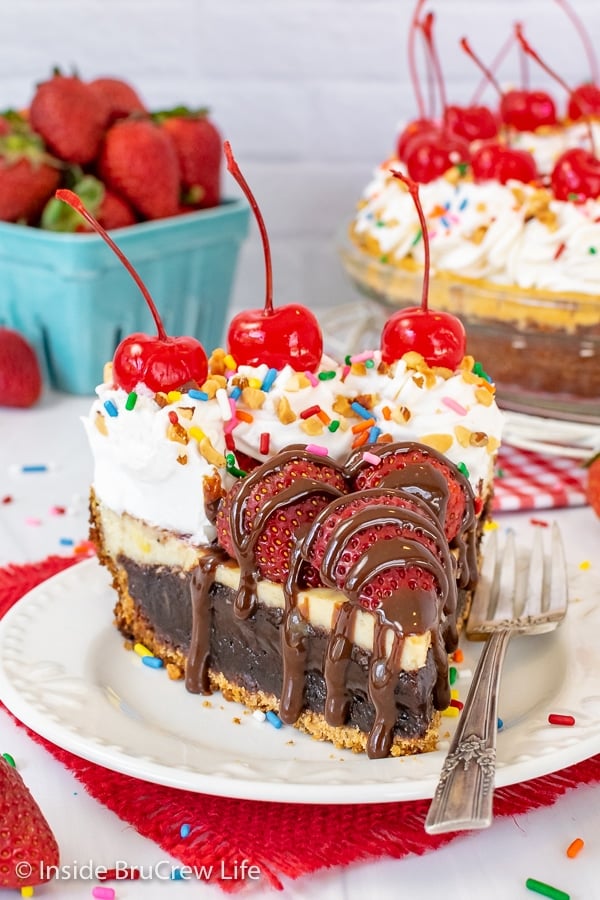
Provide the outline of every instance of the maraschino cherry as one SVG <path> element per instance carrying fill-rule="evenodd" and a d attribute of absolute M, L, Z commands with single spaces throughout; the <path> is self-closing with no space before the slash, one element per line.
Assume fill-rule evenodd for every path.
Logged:
<path fill-rule="evenodd" d="M 105 230 L 89 212 L 75 193 L 66 189 L 58 189 L 55 196 L 75 209 L 105 241 L 121 261 L 140 289 L 149 308 L 157 328 L 157 337 L 135 332 L 123 339 L 116 349 L 113 360 L 113 378 L 116 385 L 129 392 L 141 383 L 154 392 L 166 392 L 180 388 L 191 383 L 200 386 L 206 381 L 208 366 L 206 354 L 200 342 L 190 336 L 172 337 L 167 335 L 153 300 L 138 274 L 119 248 Z"/>
<path fill-rule="evenodd" d="M 438 87 L 442 108 L 442 126 L 431 129 L 421 128 L 421 133 L 414 137 L 407 146 L 402 157 L 411 178 L 420 183 L 427 183 L 439 177 L 455 165 L 470 160 L 469 140 L 460 134 L 450 129 L 446 120 L 447 105 L 443 75 L 433 36 L 434 15 L 430 12 L 419 25 L 426 42 L 430 60 Z"/>
<path fill-rule="evenodd" d="M 462 48 L 476 64 L 488 80 L 494 86 L 500 97 L 500 117 L 504 124 L 520 132 L 534 131 L 542 126 L 557 125 L 556 107 L 553 99 L 546 91 L 517 89 L 503 92 L 491 70 L 487 68 L 473 51 L 467 39 L 463 38 L 460 42 Z"/>
<path fill-rule="evenodd" d="M 407 123 L 397 139 L 396 154 L 399 160 L 403 160 L 413 139 L 426 134 L 435 135 L 439 134 L 439 126 L 432 117 L 433 111 L 429 111 L 430 115 L 427 115 L 419 81 L 415 56 L 416 37 L 420 30 L 419 23 L 420 13 L 426 0 L 417 0 L 411 21 L 408 38 L 407 57 L 410 77 L 418 111 L 418 117 Z"/>
<path fill-rule="evenodd" d="M 406 185 L 413 199 L 419 218 L 424 248 L 424 271 L 421 307 L 409 307 L 399 310 L 388 319 L 383 327 L 381 339 L 381 349 L 383 362 L 390 364 L 398 360 L 408 351 L 415 351 L 421 354 L 428 365 L 445 367 L 454 370 L 459 366 L 465 354 L 466 344 L 465 330 L 460 320 L 451 314 L 443 312 L 431 312 L 428 307 L 430 260 L 430 253 L 427 223 L 420 200 L 418 185 L 398 171 L 391 173 Z"/>
<path fill-rule="evenodd" d="M 594 199 L 600 196 L 600 161 L 595 154 L 594 149 L 593 134 L 588 120 L 589 134 L 592 150 L 588 151 L 583 148 L 571 148 L 559 156 L 554 165 L 551 175 L 551 185 L 556 198 L 563 201 L 573 199 L 581 200 L 588 199 Z M 572 92 L 568 85 L 539 55 L 526 40 L 522 33 L 518 32 L 517 36 L 524 52 L 534 59 L 539 65 L 567 91 L 570 97 Z"/>
<path fill-rule="evenodd" d="M 290 304 L 277 308 L 273 308 L 272 269 L 270 248 L 264 220 L 253 195 L 233 156 L 229 142 L 224 142 L 224 151 L 228 169 L 242 189 L 250 204 L 259 227 L 263 245 L 266 274 L 266 294 L 264 308 L 242 311 L 233 318 L 229 326 L 227 339 L 229 351 L 238 364 L 254 366 L 264 364 L 279 370 L 288 364 L 297 371 L 316 371 L 322 359 L 323 345 L 322 333 L 316 317 L 307 307 L 297 304 Z"/>

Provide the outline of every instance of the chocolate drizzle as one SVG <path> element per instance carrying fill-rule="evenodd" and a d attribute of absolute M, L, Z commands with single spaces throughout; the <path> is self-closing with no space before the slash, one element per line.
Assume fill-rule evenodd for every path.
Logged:
<path fill-rule="evenodd" d="M 215 550 L 203 556 L 191 574 L 190 589 L 190 597 L 192 613 L 192 625 L 189 649 L 186 662 L 185 683 L 187 690 L 191 693 L 210 693 L 208 673 L 210 654 L 211 610 L 210 589 L 214 581 L 217 567 L 227 559 L 223 551 Z"/>
<path fill-rule="evenodd" d="M 383 460 L 397 455 L 412 454 L 418 447 L 419 455 L 425 458 L 425 462 L 409 462 L 383 475 L 380 485 L 400 488 L 425 500 L 436 513 L 440 522 L 444 525 L 449 494 L 448 481 L 438 467 L 426 463 L 427 458 L 435 459 L 457 483 L 463 492 L 464 502 L 463 518 L 458 532 L 450 544 L 458 550 L 458 564 L 457 577 L 459 586 L 473 588 L 477 580 L 476 523 L 474 509 L 474 494 L 468 478 L 445 456 L 429 446 L 408 441 L 384 444 L 371 444 L 356 451 L 348 458 L 344 470 L 348 478 L 355 478 L 359 472 L 370 464 L 364 460 L 365 449 Z"/>
<path fill-rule="evenodd" d="M 352 651 L 355 619 L 365 586 L 379 574 L 390 570 L 417 567 L 433 575 L 436 585 L 433 591 L 402 584 L 373 611 L 374 623 L 373 649 L 368 681 L 370 698 L 375 708 L 375 719 L 367 740 L 367 754 L 373 758 L 388 756 L 397 715 L 395 688 L 402 665 L 402 657 L 406 636 L 430 632 L 437 674 L 434 702 L 438 709 L 445 708 L 449 701 L 447 648 L 440 629 L 446 617 L 451 621 L 456 609 L 456 583 L 452 558 L 440 527 L 430 511 L 423 508 L 408 493 L 376 488 L 334 500 L 315 520 L 306 536 L 296 545 L 285 589 L 286 608 L 282 627 L 283 687 L 280 714 L 283 721 L 290 724 L 296 721 L 302 709 L 307 646 L 303 636 L 298 640 L 299 622 L 297 574 L 303 559 L 312 559 L 315 544 L 327 520 L 358 497 L 373 501 L 336 522 L 329 538 L 319 569 L 324 585 L 340 589 L 338 566 L 360 531 L 390 525 L 397 529 L 396 536 L 373 542 L 348 569 L 341 586 L 347 601 L 339 608 L 332 627 L 324 662 L 326 689 L 325 717 L 328 725 L 343 725 L 349 700 L 344 676 Z M 386 505 L 380 499 L 395 497 L 405 502 L 405 507 Z M 435 553 L 424 544 L 425 538 L 435 547 Z M 392 648 L 388 654 L 389 637 Z"/>
<path fill-rule="evenodd" d="M 282 490 L 274 496 L 266 498 L 252 523 L 252 527 L 248 530 L 246 520 L 246 505 L 250 496 L 260 485 L 264 478 L 281 472 L 285 465 L 299 459 L 308 460 L 320 466 L 324 464 L 323 458 L 306 452 L 304 447 L 294 445 L 282 452 L 273 460 L 265 463 L 244 478 L 233 500 L 230 517 L 231 530 L 240 570 L 240 583 L 235 604 L 236 614 L 244 619 L 253 613 L 258 602 L 257 591 L 258 573 L 255 556 L 255 548 L 266 522 L 272 514 L 292 503 L 296 503 L 311 496 L 340 496 L 340 490 L 330 484 L 310 478 L 300 477 L 289 487 Z M 341 472 L 340 468 L 327 458 L 327 466 Z"/>

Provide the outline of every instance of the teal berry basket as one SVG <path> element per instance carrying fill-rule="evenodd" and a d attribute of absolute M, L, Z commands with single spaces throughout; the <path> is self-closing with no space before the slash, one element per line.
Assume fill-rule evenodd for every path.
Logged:
<path fill-rule="evenodd" d="M 0 324 L 21 332 L 36 350 L 47 385 L 71 394 L 91 394 L 102 379 L 103 365 L 111 359 L 121 339 L 132 332 L 157 333 L 144 298 L 128 271 L 99 235 L 58 233 L 0 222 Z M 240 247 L 248 231 L 249 207 L 243 200 L 227 200 L 217 207 L 115 230 L 110 235 L 140 275 L 153 298 L 169 335 L 192 335 L 200 340 L 208 354 L 221 343 Z"/>

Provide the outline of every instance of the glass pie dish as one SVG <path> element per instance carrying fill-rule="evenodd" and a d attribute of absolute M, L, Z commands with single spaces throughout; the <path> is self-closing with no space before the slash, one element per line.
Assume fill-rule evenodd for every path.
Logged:
<path fill-rule="evenodd" d="M 467 332 L 467 352 L 480 361 L 496 383 L 498 402 L 504 408 L 520 412 L 595 424 L 600 424 L 600 297 L 579 294 L 567 296 L 545 291 L 527 290 L 470 279 L 447 273 L 431 273 L 429 299 L 431 308 L 451 312 L 462 320 Z M 422 270 L 411 263 L 389 264 L 353 243 L 347 230 L 340 236 L 339 249 L 344 269 L 362 295 L 380 303 L 384 316 L 401 307 L 420 303 L 422 289 Z"/>

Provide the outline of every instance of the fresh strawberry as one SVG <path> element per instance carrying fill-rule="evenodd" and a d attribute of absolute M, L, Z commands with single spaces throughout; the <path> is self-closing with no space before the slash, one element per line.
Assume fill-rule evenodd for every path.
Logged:
<path fill-rule="evenodd" d="M 40 396 L 42 388 L 42 380 L 38 360 L 32 347 L 18 332 L 0 326 L 0 406 L 27 408 L 35 404 Z"/>
<path fill-rule="evenodd" d="M 393 489 L 376 489 L 350 494 L 332 502 L 319 517 L 318 523 L 308 539 L 308 547 L 305 556 L 320 573 L 324 583 L 344 591 L 349 574 L 355 564 L 366 559 L 370 550 L 377 544 L 377 554 L 381 555 L 388 541 L 395 539 L 412 540 L 426 548 L 443 564 L 445 540 L 432 512 L 421 502 Z M 388 564 L 365 579 L 360 591 L 359 601 L 362 606 L 372 610 L 385 607 L 387 599 L 403 588 L 433 592 L 440 589 L 433 571 L 426 570 L 417 558 L 414 563 L 401 564 L 396 561 L 391 543 L 392 553 Z M 335 540 L 340 549 L 331 571 L 328 563 L 322 568 Z M 402 511 L 395 515 L 391 508 Z"/>
<path fill-rule="evenodd" d="M 277 583 L 283 583 L 289 571 L 290 560 L 296 537 L 306 531 L 316 516 L 331 500 L 331 491 L 319 492 L 318 485 L 305 495 L 290 498 L 285 504 L 275 506 L 262 525 L 254 547 L 255 564 L 262 577 Z M 271 502 L 302 479 L 309 479 L 331 487 L 342 493 L 347 489 L 341 471 L 326 463 L 321 464 L 299 455 L 274 469 L 270 461 L 254 470 L 251 475 L 253 488 L 246 498 L 243 508 L 243 530 L 248 535 L 256 526 L 257 517 L 267 502 Z M 232 532 L 231 513 L 238 495 L 245 483 L 245 479 L 240 479 L 224 498 L 218 512 L 217 521 L 217 538 L 220 545 L 233 558 L 238 557 Z M 302 574 L 303 586 L 315 586 L 320 583 L 316 572 L 307 566 Z"/>
<path fill-rule="evenodd" d="M 29 113 L 30 125 L 44 140 L 49 149 L 61 160 L 82 165 L 88 164 L 96 159 L 108 120 L 109 108 L 104 99 L 78 77 L 55 74 L 52 78 L 38 86 L 31 103 Z"/>
<path fill-rule="evenodd" d="M 108 123 L 111 124 L 118 119 L 126 117 L 133 113 L 147 113 L 146 107 L 133 87 L 121 79 L 110 77 L 101 77 L 88 82 L 89 87 L 102 99 L 109 109 Z"/>
<path fill-rule="evenodd" d="M 129 226 L 138 222 L 135 214 L 127 202 L 115 193 L 106 188 L 100 180 L 90 175 L 81 176 L 74 181 L 72 189 L 82 200 L 86 208 L 100 223 L 107 230 Z M 87 232 L 92 229 L 72 207 L 54 197 L 46 204 L 41 219 L 41 227 L 47 230 L 71 233 L 78 232 Z"/>
<path fill-rule="evenodd" d="M 0 137 L 0 220 L 35 225 L 46 202 L 58 186 L 60 178 L 60 164 L 47 154 L 38 135 L 33 134 L 22 120 L 19 126 L 5 118 L 10 131 Z"/>
<path fill-rule="evenodd" d="M 175 149 L 167 133 L 159 126 L 146 118 L 119 120 L 107 131 L 99 159 L 99 171 L 105 184 L 128 201 L 136 212 L 146 219 L 156 219 L 176 215 L 179 210 L 179 195 L 180 189 L 179 166 Z"/>
<path fill-rule="evenodd" d="M 588 476 L 586 490 L 587 500 L 596 514 L 600 517 L 600 453 L 591 459 L 587 465 L 588 471 Z"/>
<path fill-rule="evenodd" d="M 59 848 L 55 837 L 41 810 L 15 767 L 8 764 L 4 758 L 0 758 L 0 888 L 17 889 L 37 885 L 48 881 L 52 875 L 48 868 L 59 866 Z M 20 877 L 18 863 L 27 863 L 31 868 L 30 874 Z"/>
<path fill-rule="evenodd" d="M 373 448 L 367 448 L 381 454 L 381 462 L 376 465 L 364 460 L 364 448 L 349 461 L 350 468 L 355 472 L 353 484 L 355 490 L 378 487 L 384 485 L 395 487 L 404 487 L 401 471 L 409 466 L 414 473 L 416 467 L 430 466 L 442 474 L 448 486 L 448 497 L 444 521 L 444 528 L 447 539 L 451 541 L 462 530 L 469 491 L 468 482 L 450 461 L 445 459 L 428 447 L 407 442 L 395 444 L 377 445 Z M 407 473 L 414 483 L 411 488 L 414 493 L 420 481 L 415 480 L 410 473 Z M 426 491 L 429 486 L 426 479 L 423 485 Z"/>
<path fill-rule="evenodd" d="M 182 192 L 182 203 L 186 206 L 194 208 L 206 208 L 218 205 L 220 201 L 220 178 L 221 162 L 223 157 L 222 140 L 219 132 L 204 112 L 194 113 L 182 108 L 178 108 L 172 112 L 156 114 L 157 119 L 173 141 L 179 161 Z"/>

